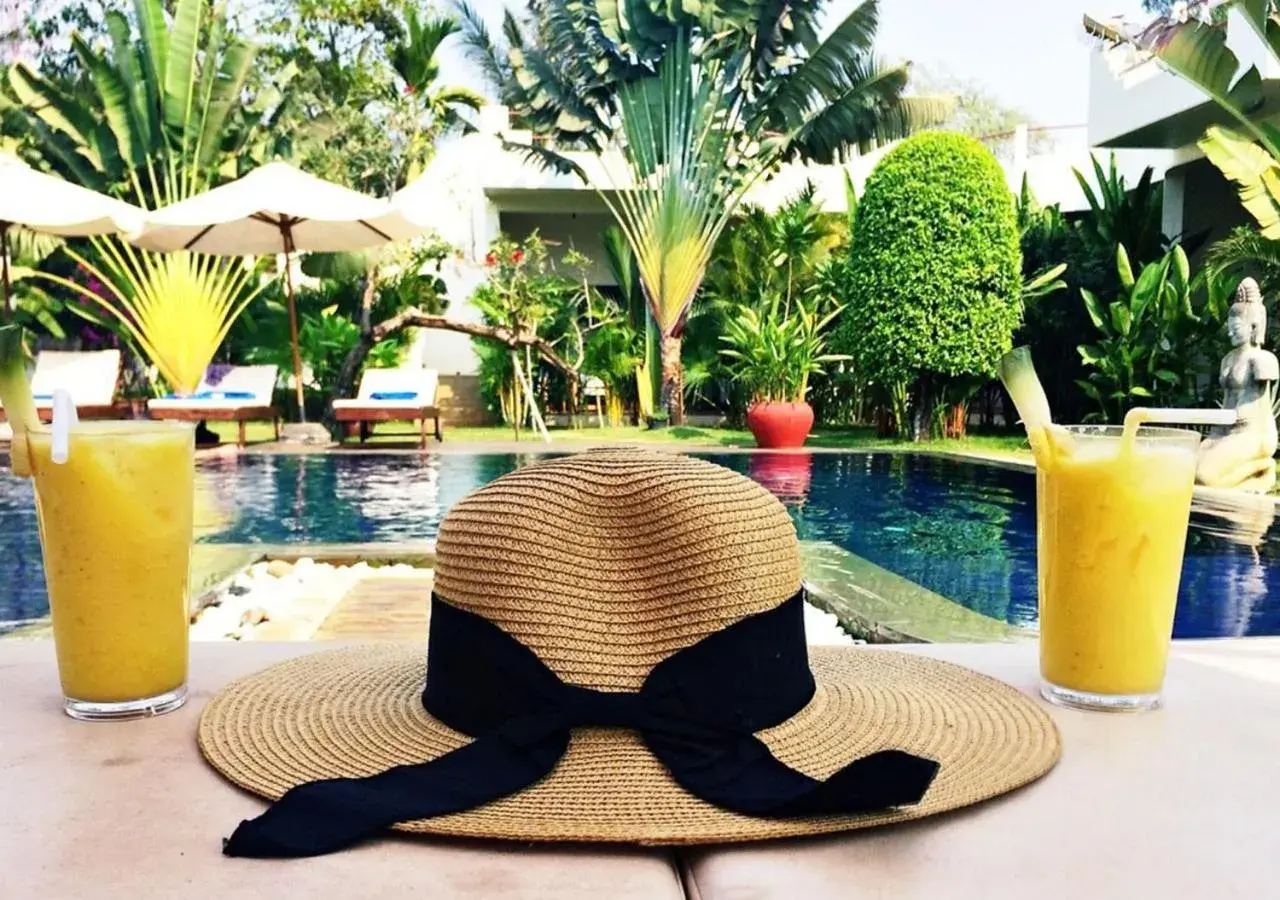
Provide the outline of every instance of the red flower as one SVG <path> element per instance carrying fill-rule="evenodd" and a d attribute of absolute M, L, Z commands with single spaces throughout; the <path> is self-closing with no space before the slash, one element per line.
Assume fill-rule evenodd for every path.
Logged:
<path fill-rule="evenodd" d="M 493 266 L 498 263 L 498 259 L 496 253 L 490 252 L 485 259 L 485 266 Z"/>
<path fill-rule="evenodd" d="M 403 92 L 406 95 L 411 95 L 415 93 L 415 89 L 412 84 L 406 83 Z"/>
<path fill-rule="evenodd" d="M 513 252 L 512 257 L 512 262 L 515 264 L 519 264 L 523 260 L 524 256 L 524 251 L 518 249 Z"/>

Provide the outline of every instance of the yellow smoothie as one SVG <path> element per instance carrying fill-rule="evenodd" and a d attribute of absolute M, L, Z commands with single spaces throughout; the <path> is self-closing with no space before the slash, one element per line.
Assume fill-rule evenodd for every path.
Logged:
<path fill-rule="evenodd" d="M 70 436 L 68 462 L 53 464 L 49 432 L 28 432 L 29 443 L 57 657 L 63 690 L 68 698 L 95 703 L 113 703 L 154 697 L 185 686 L 188 666 L 188 622 L 187 591 L 194 483 L 193 434 L 190 427 L 174 423 L 90 422 L 75 425 Z"/>
<path fill-rule="evenodd" d="M 1048 683 L 1071 690 L 1104 695 L 1156 695 L 1162 687 L 1183 559 L 1195 475 L 1197 434 L 1163 429 L 1143 429 L 1135 440 L 1121 440 L 1119 429 L 1075 429 L 1037 472 L 1041 673 Z"/>

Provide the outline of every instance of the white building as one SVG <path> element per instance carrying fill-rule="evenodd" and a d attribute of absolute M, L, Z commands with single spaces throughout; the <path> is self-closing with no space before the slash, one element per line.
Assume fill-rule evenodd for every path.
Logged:
<path fill-rule="evenodd" d="M 1212 240 L 1224 236 L 1232 227 L 1253 222 L 1240 204 L 1236 190 L 1203 155 L 1196 143 L 1210 124 L 1230 124 L 1231 118 L 1197 88 L 1124 44 L 1113 48 L 1101 47 L 1092 55 L 1090 68 L 1088 142 L 1098 149 L 1123 148 L 1164 160 L 1164 232 L 1168 237 L 1195 236 Z M 1266 103 L 1274 109 L 1280 98 L 1280 73 L 1270 52 L 1237 10 L 1228 13 L 1227 45 L 1239 60 L 1241 74 L 1254 64 L 1261 72 Z"/>

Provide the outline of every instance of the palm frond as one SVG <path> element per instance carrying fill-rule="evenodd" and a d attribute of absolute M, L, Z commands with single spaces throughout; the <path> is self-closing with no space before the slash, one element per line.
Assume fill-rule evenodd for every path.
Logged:
<path fill-rule="evenodd" d="M 819 99 L 830 102 L 848 89 L 850 71 L 861 71 L 870 55 L 878 22 L 878 4 L 873 0 L 868 0 L 853 9 L 806 60 L 783 78 L 774 105 L 782 111 L 811 109 Z"/>
<path fill-rule="evenodd" d="M 838 162 L 853 151 L 865 152 L 925 128 L 941 124 L 951 116 L 953 106 L 949 99 L 901 96 L 910 78 L 907 66 L 882 67 L 871 57 L 847 72 L 848 81 L 842 92 L 818 108 L 806 110 L 802 120 L 792 131 L 786 151 L 788 157 L 801 157 L 820 163 Z"/>
<path fill-rule="evenodd" d="M 504 140 L 501 145 L 504 151 L 515 153 L 539 170 L 554 172 L 558 174 L 571 174 L 576 176 L 585 184 L 589 184 L 589 179 L 585 171 L 573 160 L 551 148 L 541 144 L 525 144 Z"/>
<path fill-rule="evenodd" d="M 464 0 L 453 0 L 453 10 L 457 13 L 459 27 L 458 34 L 464 57 L 478 68 L 491 89 L 500 96 L 504 85 L 509 81 L 511 74 L 510 62 L 494 41 L 486 22 L 474 6 Z M 511 16 L 510 11 L 504 11 L 507 17 Z"/>
<path fill-rule="evenodd" d="M 1269 238 L 1248 227 L 1239 227 L 1205 251 L 1204 263 L 1210 269 L 1217 272 L 1237 270 L 1242 274 L 1251 275 L 1258 281 L 1264 297 L 1273 298 L 1280 293 L 1280 240 Z"/>

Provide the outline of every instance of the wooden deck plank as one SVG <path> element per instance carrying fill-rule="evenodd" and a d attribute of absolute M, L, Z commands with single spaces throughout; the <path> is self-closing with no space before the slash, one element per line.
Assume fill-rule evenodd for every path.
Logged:
<path fill-rule="evenodd" d="M 357 582 L 318 628 L 314 640 L 376 641 L 381 640 L 426 640 L 430 597 L 433 581 L 429 573 L 421 577 L 409 578 L 370 577 Z"/>

